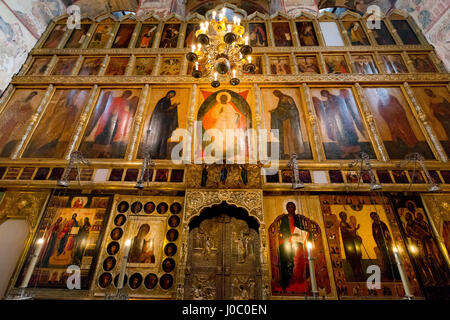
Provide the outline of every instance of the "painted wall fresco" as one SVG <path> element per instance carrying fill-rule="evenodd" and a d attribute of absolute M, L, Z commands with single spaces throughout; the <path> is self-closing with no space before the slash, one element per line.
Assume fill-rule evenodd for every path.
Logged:
<path fill-rule="evenodd" d="M 69 276 L 66 268 L 71 265 L 78 265 L 81 270 L 81 290 L 87 290 L 92 279 L 100 242 L 103 236 L 104 227 L 109 215 L 108 207 L 112 198 L 105 196 L 79 195 L 56 196 L 52 197 L 41 221 L 36 237 L 31 246 L 24 264 L 16 282 L 16 287 L 20 286 L 27 271 L 32 255 L 37 251 L 37 239 L 44 239 L 37 263 L 28 286 L 30 287 L 67 289 L 66 281 Z"/>
<path fill-rule="evenodd" d="M 312 253 L 314 257 L 314 263 L 319 296 L 328 296 L 333 295 L 330 280 L 329 270 L 331 271 L 330 261 L 326 256 L 326 241 L 323 221 L 320 215 L 318 199 L 314 197 L 291 197 L 287 196 L 272 196 L 264 197 L 265 217 L 267 223 L 270 258 L 272 296 L 300 296 L 306 293 L 311 295 L 311 287 L 306 242 L 310 241 L 314 243 Z"/>
<path fill-rule="evenodd" d="M 381 197 L 358 195 L 322 195 L 320 199 L 328 244 L 337 288 L 337 292 L 340 297 L 373 297 L 377 298 L 390 297 L 403 298 L 404 293 L 393 251 L 393 245 L 397 247 L 402 260 L 413 291 L 415 296 L 421 296 L 421 292 L 404 244 L 395 218 L 393 209 L 389 204 L 389 200 Z M 366 271 L 371 264 L 379 267 L 381 271 L 381 289 L 368 289 L 366 282 L 369 275 Z"/>

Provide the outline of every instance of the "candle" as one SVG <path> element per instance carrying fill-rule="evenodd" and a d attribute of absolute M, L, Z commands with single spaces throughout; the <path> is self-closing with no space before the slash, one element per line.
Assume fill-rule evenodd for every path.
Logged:
<path fill-rule="evenodd" d="M 414 298 L 414 296 L 411 292 L 409 281 L 405 271 L 402 263 L 398 254 L 398 250 L 396 246 L 394 246 L 393 249 L 394 255 L 398 268 L 404 289 L 406 297 L 410 300 Z"/>
<path fill-rule="evenodd" d="M 192 52 L 195 52 L 196 51 L 196 47 L 194 43 L 192 46 Z"/>
<path fill-rule="evenodd" d="M 248 40 L 249 40 L 248 36 L 245 36 L 245 45 L 248 45 Z"/>
<path fill-rule="evenodd" d="M 216 17 L 216 13 L 217 14 L 215 10 L 212 12 L 212 17 L 215 21 Z"/>
<path fill-rule="evenodd" d="M 228 31 L 229 32 L 231 32 L 232 28 L 231 24 L 229 24 L 227 25 Z"/>
<path fill-rule="evenodd" d="M 237 25 L 240 25 L 241 23 L 241 19 L 239 18 L 237 18 Z"/>
<path fill-rule="evenodd" d="M 197 50 L 200 51 L 201 51 L 201 46 L 200 42 L 197 46 Z"/>
<path fill-rule="evenodd" d="M 205 32 L 207 32 L 209 27 L 209 23 L 207 20 L 205 23 Z"/>
<path fill-rule="evenodd" d="M 196 61 L 195 64 L 195 68 L 198 72 L 198 61 Z"/>
<path fill-rule="evenodd" d="M 218 77 L 218 73 L 216 71 L 214 74 L 214 81 L 217 81 Z"/>
<path fill-rule="evenodd" d="M 226 8 L 224 6 L 222 9 L 222 13 L 225 17 L 226 12 Z"/>
<path fill-rule="evenodd" d="M 233 23 L 236 24 L 237 24 L 237 17 L 235 16 L 233 16 Z"/>
<path fill-rule="evenodd" d="M 317 297 L 317 292 L 318 294 L 316 279 L 314 264 L 314 260 L 312 257 L 312 244 L 309 240 L 307 243 L 308 258 L 311 281 L 311 286 L 313 297 L 315 300 Z"/>
<path fill-rule="evenodd" d="M 233 74 L 233 78 L 236 78 L 236 69 L 233 69 L 232 74 Z"/>
<path fill-rule="evenodd" d="M 122 259 L 122 263 L 120 273 L 119 279 L 117 287 L 118 289 L 122 289 L 123 288 L 123 284 L 125 277 L 126 266 L 130 249 L 131 241 L 129 238 L 125 243 L 124 254 Z"/>
<path fill-rule="evenodd" d="M 252 58 L 250 57 L 252 56 L 248 56 L 248 63 L 251 63 Z"/>
<path fill-rule="evenodd" d="M 22 282 L 20 287 L 22 288 L 26 288 L 27 287 L 30 280 L 38 259 L 40 255 L 42 248 L 43 248 L 44 240 L 45 239 L 41 238 L 36 241 L 36 247 L 33 255 L 24 278 Z"/>

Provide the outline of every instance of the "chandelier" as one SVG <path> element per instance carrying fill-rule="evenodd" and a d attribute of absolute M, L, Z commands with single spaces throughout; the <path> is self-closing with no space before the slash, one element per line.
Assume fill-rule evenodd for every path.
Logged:
<path fill-rule="evenodd" d="M 220 80 L 227 76 L 231 85 L 238 85 L 240 82 L 238 74 L 255 72 L 256 67 L 252 62 L 252 47 L 248 45 L 249 39 L 245 33 L 245 29 L 241 24 L 241 19 L 233 13 L 233 21 L 229 22 L 226 16 L 226 7 L 224 7 L 219 15 L 215 10 L 212 13 L 211 19 L 200 23 L 200 29 L 196 31 L 196 42 L 192 46 L 192 51 L 186 54 L 186 58 L 189 62 L 194 63 L 192 74 L 193 78 L 209 77 L 211 81 L 211 86 L 215 88 L 220 86 Z"/>

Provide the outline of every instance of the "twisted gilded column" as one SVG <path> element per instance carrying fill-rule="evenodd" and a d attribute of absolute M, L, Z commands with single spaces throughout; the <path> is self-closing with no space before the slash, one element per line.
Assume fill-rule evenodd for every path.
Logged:
<path fill-rule="evenodd" d="M 40 104 L 35 113 L 32 117 L 30 122 L 25 133 L 22 137 L 20 141 L 15 148 L 12 154 L 11 159 L 17 159 L 20 153 L 26 142 L 30 136 L 40 117 L 42 113 L 45 109 L 49 101 L 51 95 L 53 91 L 54 87 L 53 85 L 49 85 L 45 94 Z"/>
<path fill-rule="evenodd" d="M 188 163 L 192 161 L 193 157 L 195 158 L 194 154 L 192 151 L 192 146 L 194 139 L 194 127 L 196 118 L 195 113 L 196 104 L 197 96 L 197 84 L 193 84 L 189 110 L 188 113 L 187 122 L 188 128 L 187 126 L 188 135 L 186 138 L 187 140 L 185 144 L 185 149 L 183 155 L 184 161 Z"/>
<path fill-rule="evenodd" d="M 389 158 L 382 139 L 377 130 L 373 116 L 371 112 L 363 89 L 358 82 L 355 86 L 360 99 L 362 108 L 365 119 L 369 127 L 370 132 L 375 141 L 376 147 L 376 153 L 378 154 L 382 161 L 386 162 Z"/>
<path fill-rule="evenodd" d="M 417 114 L 419 119 L 423 125 L 431 141 L 439 156 L 441 161 L 448 162 L 448 158 L 445 151 L 439 141 L 435 133 L 431 127 L 427 117 L 422 108 L 415 97 L 413 92 L 411 88 L 406 81 L 403 85 L 414 108 Z"/>
<path fill-rule="evenodd" d="M 126 154 L 126 159 L 130 161 L 133 159 L 133 156 L 136 149 L 136 145 L 138 141 L 138 137 L 142 123 L 145 121 L 144 116 L 144 112 L 147 100 L 148 95 L 150 90 L 150 85 L 146 84 L 143 89 L 138 107 L 135 118 L 135 123 L 133 132 L 131 138 L 127 155 Z"/>
<path fill-rule="evenodd" d="M 306 100 L 307 112 L 307 117 L 312 129 L 314 140 L 314 151 L 317 156 L 317 161 L 321 162 L 325 160 L 323 155 L 322 148 L 322 144 L 320 138 L 319 130 L 312 100 L 310 89 L 306 83 L 303 83 L 302 85 Z"/>

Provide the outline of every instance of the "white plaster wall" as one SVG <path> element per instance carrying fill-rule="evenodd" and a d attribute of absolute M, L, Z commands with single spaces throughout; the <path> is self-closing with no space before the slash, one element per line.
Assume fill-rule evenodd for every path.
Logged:
<path fill-rule="evenodd" d="M 15 268 L 24 248 L 26 239 L 27 239 L 29 232 L 28 226 L 26 221 L 22 219 L 9 219 L 0 225 L 0 299 L 3 299 L 9 283 L 9 281 L 13 275 Z"/>

